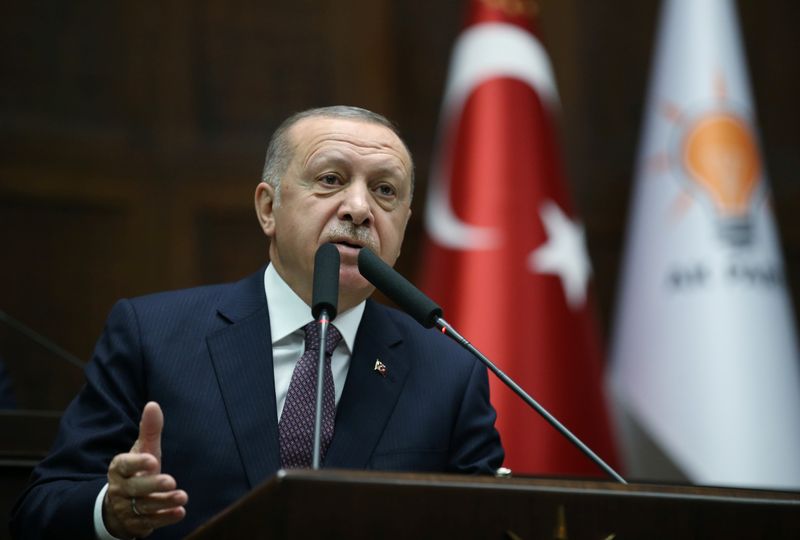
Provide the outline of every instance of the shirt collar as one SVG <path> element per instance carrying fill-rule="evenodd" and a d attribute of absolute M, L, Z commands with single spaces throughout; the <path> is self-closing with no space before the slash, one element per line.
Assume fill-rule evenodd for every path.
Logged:
<path fill-rule="evenodd" d="M 306 324 L 314 320 L 310 308 L 289 286 L 270 263 L 265 271 L 264 278 L 264 284 L 269 313 L 272 345 L 303 328 Z M 350 353 L 354 350 L 354 343 L 356 335 L 365 307 L 365 300 L 343 313 L 339 313 L 333 323 L 340 333 Z"/>

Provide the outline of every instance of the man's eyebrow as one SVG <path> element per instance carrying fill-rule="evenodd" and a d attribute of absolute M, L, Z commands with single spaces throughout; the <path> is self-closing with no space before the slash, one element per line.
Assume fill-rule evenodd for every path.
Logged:
<path fill-rule="evenodd" d="M 406 176 L 404 168 L 398 165 L 388 165 L 377 167 L 374 171 L 376 176 L 383 176 L 402 177 Z"/>
<path fill-rule="evenodd" d="M 325 152 L 312 155 L 306 163 L 306 167 L 311 168 L 331 166 L 345 169 L 349 169 L 352 165 L 347 157 L 334 152 L 332 153 Z M 401 163 L 395 164 L 386 163 L 388 164 L 375 166 L 371 171 L 370 176 L 380 176 L 403 177 L 407 175 Z"/>
<path fill-rule="evenodd" d="M 331 165 L 342 167 L 347 167 L 349 164 L 348 160 L 343 156 L 335 153 L 318 153 L 313 155 L 307 160 L 306 165 L 308 167 L 315 167 Z"/>

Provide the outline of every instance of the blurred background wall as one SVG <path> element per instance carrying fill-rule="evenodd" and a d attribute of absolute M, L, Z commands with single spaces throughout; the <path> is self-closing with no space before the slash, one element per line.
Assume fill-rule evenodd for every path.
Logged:
<path fill-rule="evenodd" d="M 456 0 L 421 1 L 377 0 L 224 2 L 167 0 L 159 2 L 15 2 L 4 7 L 0 28 L 0 308 L 86 360 L 116 298 L 243 277 L 267 262 L 267 245 L 254 217 L 252 198 L 270 133 L 289 113 L 310 107 L 342 103 L 363 106 L 387 115 L 398 123 L 416 159 L 418 185 L 405 247 L 397 268 L 412 278 L 425 263 L 420 251 L 426 182 L 451 46 L 461 25 L 465 4 Z M 540 30 L 553 64 L 562 100 L 561 135 L 573 196 L 587 229 L 601 329 L 607 337 L 614 301 L 658 9 L 657 1 L 625 0 L 606 1 L 540 0 Z M 800 305 L 800 129 L 800 32 L 800 3 L 787 0 L 740 0 L 738 4 L 766 163 L 795 305 Z M 0 325 L 0 352 L 11 375 L 20 408 L 63 409 L 82 383 L 82 372 Z"/>

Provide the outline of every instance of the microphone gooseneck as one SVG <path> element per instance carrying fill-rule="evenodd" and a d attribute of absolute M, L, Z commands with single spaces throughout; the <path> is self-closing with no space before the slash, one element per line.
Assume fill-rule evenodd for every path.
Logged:
<path fill-rule="evenodd" d="M 320 326 L 320 338 L 318 346 L 319 352 L 317 371 L 317 384 L 315 406 L 315 414 L 312 455 L 312 468 L 316 470 L 320 468 L 321 438 L 322 406 L 324 386 L 325 344 L 326 343 L 329 323 L 336 317 L 338 306 L 340 255 L 338 249 L 332 243 L 326 243 L 319 247 L 315 256 L 312 295 L 312 314 Z"/>
<path fill-rule="evenodd" d="M 467 350 L 480 361 L 519 397 L 601 469 L 619 483 L 627 484 L 623 477 L 613 469 L 515 382 L 461 335 L 442 317 L 443 313 L 440 307 L 412 284 L 367 248 L 361 248 L 358 258 L 359 271 L 364 277 L 422 325 L 429 328 L 434 326 Z"/>

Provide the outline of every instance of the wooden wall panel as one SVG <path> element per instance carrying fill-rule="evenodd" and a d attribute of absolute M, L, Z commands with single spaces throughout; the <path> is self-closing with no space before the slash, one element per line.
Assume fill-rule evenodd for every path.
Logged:
<path fill-rule="evenodd" d="M 259 269 L 268 259 L 268 240 L 263 234 L 255 218 L 255 212 L 243 212 L 237 208 L 217 208 L 209 206 L 195 213 L 195 223 L 198 252 L 195 259 L 201 272 L 198 277 L 199 283 L 214 283 L 236 281 Z"/>
<path fill-rule="evenodd" d="M 86 330 L 102 328 L 104 317 L 117 297 L 125 292 L 133 275 L 133 205 L 118 200 L 82 199 L 75 197 L 42 196 L 34 190 L 25 193 L 5 194 L 0 201 L 0 243 L 3 247 L 4 258 L 0 270 L 2 309 L 31 328 L 36 329 L 66 349 L 83 358 L 88 358 L 96 338 Z M 4 337 L 0 349 L 13 380 L 18 404 L 24 408 L 59 408 L 65 406 L 82 383 L 82 373 L 72 365 L 4 328 Z"/>
<path fill-rule="evenodd" d="M 204 284 L 238 280 L 256 271 L 268 261 L 268 240 L 263 234 L 257 220 L 254 207 L 254 193 L 258 181 L 254 180 L 226 190 L 221 190 L 218 182 L 208 183 L 197 188 L 185 202 L 190 209 L 185 225 L 192 229 L 185 234 L 192 242 L 192 254 L 188 259 L 194 268 L 194 284 Z"/>

